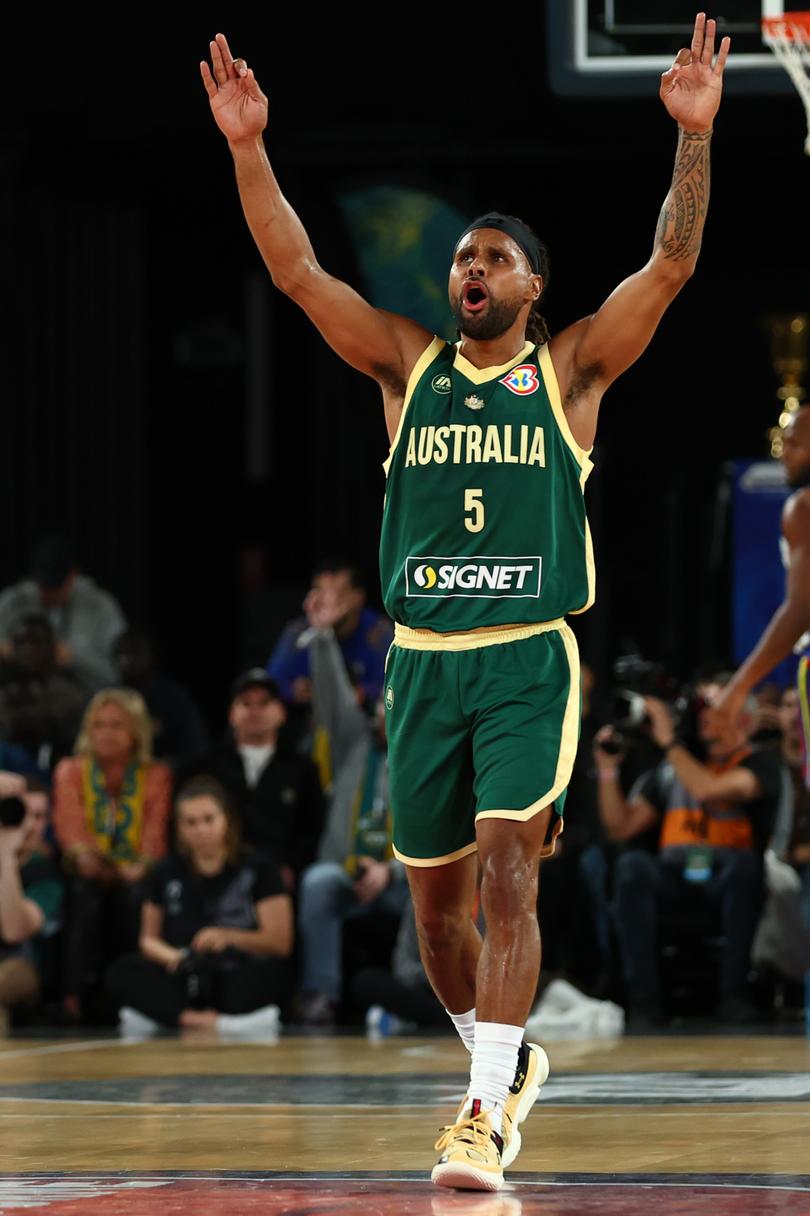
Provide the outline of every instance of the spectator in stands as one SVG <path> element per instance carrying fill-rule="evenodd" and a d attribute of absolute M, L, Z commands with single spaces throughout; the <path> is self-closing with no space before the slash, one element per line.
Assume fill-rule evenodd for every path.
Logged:
<path fill-rule="evenodd" d="M 21 618 L 11 630 L 9 657 L 0 664 L 0 732 L 7 740 L 24 748 L 43 771 L 49 772 L 61 758 L 72 750 L 82 713 L 88 698 L 86 691 L 69 671 L 59 668 L 56 659 L 56 641 L 51 624 L 45 616 L 30 614 Z"/>
<path fill-rule="evenodd" d="M 22 748 L 8 742 L 0 737 L 0 781 L 4 775 L 21 776 L 32 776 L 45 784 L 48 780 L 47 771 L 40 769 L 33 758 Z"/>
<path fill-rule="evenodd" d="M 631 1025 L 641 1030 L 661 1022 L 661 1003 L 657 953 L 657 931 L 660 913 L 699 908 L 718 914 L 726 941 L 721 962 L 719 1017 L 730 1022 L 753 1020 L 755 1012 L 745 994 L 752 942 L 763 897 L 762 856 L 773 827 L 780 786 L 780 760 L 771 750 L 754 751 L 748 741 L 755 707 L 735 725 L 719 728 L 710 706 L 721 690 L 718 683 L 701 689 L 706 705 L 699 715 L 699 735 L 707 759 L 700 759 L 698 745 L 680 740 L 671 711 L 661 700 L 645 698 L 653 738 L 664 754 L 661 763 L 640 778 L 626 798 L 618 781 L 618 758 L 614 749 L 606 750 L 611 728 L 598 732 L 595 740 L 600 769 L 600 812 L 609 839 L 629 841 L 657 825 L 659 832 L 657 855 L 632 846 L 617 859 L 614 880 L 617 926 Z"/>
<path fill-rule="evenodd" d="M 40 998 L 45 962 L 42 946 L 59 929 L 63 894 L 62 880 L 45 839 L 48 817 L 48 796 L 44 787 L 34 779 L 17 778 L 14 786 L 6 779 L 0 781 L 0 799 L 20 799 L 23 805 L 19 809 L 23 817 L 18 826 L 4 826 L 5 814 L 0 822 L 0 1035 L 5 1033 L 11 1009 L 19 1005 L 35 1005 Z"/>
<path fill-rule="evenodd" d="M 214 1027 L 221 1031 L 272 1031 L 278 1028 L 279 1007 L 288 1001 L 292 984 L 290 957 L 293 944 L 293 904 L 273 863 L 241 847 L 238 824 L 225 791 L 214 778 L 195 777 L 179 791 L 175 806 L 176 852 L 157 864 L 149 875 L 141 919 L 140 954 L 117 960 L 108 974 L 108 983 L 122 1008 L 121 1029 L 146 1031 L 157 1026 Z"/>
<path fill-rule="evenodd" d="M 292 621 L 284 630 L 267 664 L 268 673 L 277 681 L 283 697 L 294 704 L 310 704 L 312 699 L 309 650 L 306 644 L 308 604 L 312 596 L 328 592 L 337 606 L 338 615 L 334 625 L 334 633 L 346 665 L 364 700 L 369 706 L 373 706 L 381 695 L 386 657 L 393 638 L 393 628 L 387 617 L 366 606 L 366 588 L 358 568 L 350 563 L 337 560 L 322 563 L 315 571 L 310 591 L 304 602 L 305 615 Z"/>
<path fill-rule="evenodd" d="M 153 645 L 147 633 L 130 627 L 114 643 L 112 658 L 120 683 L 139 692 L 144 699 L 153 723 L 155 756 L 169 763 L 184 758 L 201 750 L 208 744 L 208 733 L 199 710 L 187 690 L 157 668 Z"/>
<path fill-rule="evenodd" d="M 63 537 L 51 536 L 43 539 L 36 545 L 31 557 L 30 577 L 13 585 L 0 594 L 0 651 L 8 654 L 12 630 L 20 619 L 33 613 L 47 616 L 57 639 L 56 660 L 58 667 L 71 671 L 90 693 L 114 682 L 114 673 L 110 658 L 112 644 L 126 626 L 126 621 L 115 599 L 97 586 L 93 580 L 81 574 L 71 545 Z"/>
<path fill-rule="evenodd" d="M 227 737 L 178 767 L 178 785 L 196 775 L 208 774 L 215 777 L 227 791 L 238 813 L 243 840 L 279 865 L 287 892 L 293 893 L 300 872 L 313 860 L 323 824 L 323 797 L 319 778 L 313 762 L 286 745 L 282 730 L 287 714 L 276 684 L 262 668 L 254 668 L 241 675 L 232 686 Z"/>
<path fill-rule="evenodd" d="M 409 898 L 404 866 L 393 859 L 383 703 L 379 698 L 373 719 L 364 707 L 365 695 L 350 678 L 336 632 L 343 615 L 343 592 L 340 586 L 329 582 L 314 587 L 307 598 L 307 648 L 312 686 L 315 722 L 326 730 L 330 751 L 332 782 L 326 825 L 318 851 L 318 861 L 306 869 L 300 883 L 298 915 L 301 977 L 300 1021 L 310 1025 L 332 1024 L 341 994 L 342 927 L 345 920 L 363 918 L 400 920 Z"/>
<path fill-rule="evenodd" d="M 54 773 L 54 827 L 71 879 L 65 984 L 67 1013 L 76 1018 L 98 985 L 104 965 L 113 957 L 135 947 L 142 884 L 151 865 L 165 854 L 172 785 L 169 769 L 151 758 L 151 723 L 142 697 L 132 690 L 110 688 L 97 693 L 84 715 L 74 757 L 61 760 Z"/>

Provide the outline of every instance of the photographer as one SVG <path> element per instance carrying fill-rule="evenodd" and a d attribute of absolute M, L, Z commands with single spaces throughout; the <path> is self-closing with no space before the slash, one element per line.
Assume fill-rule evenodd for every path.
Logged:
<path fill-rule="evenodd" d="M 117 959 L 108 972 L 107 985 L 122 1007 L 121 1029 L 146 1030 L 162 1026 L 203 1027 L 225 1031 L 272 1031 L 278 1027 L 279 1005 L 285 1004 L 291 989 L 290 957 L 293 941 L 292 904 L 275 864 L 241 848 L 238 825 L 223 787 L 213 778 L 203 776 L 191 779 L 178 793 L 175 806 L 177 853 L 158 863 L 148 876 L 141 923 L 140 954 Z"/>
<path fill-rule="evenodd" d="M 640 1029 L 661 1022 L 661 1007 L 657 952 L 657 932 L 660 913 L 698 908 L 719 914 L 726 943 L 721 962 L 721 1002 L 717 1013 L 723 1021 L 747 1021 L 754 1013 L 745 996 L 751 946 L 761 905 L 763 888 L 762 855 L 772 829 L 780 788 L 780 760 L 771 750 L 755 751 L 747 741 L 755 723 L 750 713 L 730 725 L 719 720 L 711 707 L 721 692 L 719 681 L 699 688 L 703 703 L 697 717 L 697 740 L 688 746 L 678 737 L 674 714 L 661 699 L 644 698 L 651 737 L 664 754 L 660 764 L 640 777 L 626 798 L 618 781 L 618 761 L 609 726 L 596 734 L 595 751 L 598 764 L 600 813 L 609 838 L 628 842 L 655 827 L 658 831 L 658 854 L 631 847 L 617 860 L 614 890 L 619 943 L 631 1021 Z"/>
<path fill-rule="evenodd" d="M 38 948 L 43 938 L 57 930 L 62 903 L 63 890 L 58 869 L 48 854 L 45 836 L 48 818 L 48 797 L 43 787 L 34 779 L 2 774 L 0 782 L 0 1034 L 4 1032 L 10 1010 L 17 1004 L 36 1004 L 42 988 L 41 961 Z"/>

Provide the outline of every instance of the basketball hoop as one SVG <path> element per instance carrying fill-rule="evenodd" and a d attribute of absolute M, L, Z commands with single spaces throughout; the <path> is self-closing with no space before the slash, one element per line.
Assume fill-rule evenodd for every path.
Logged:
<path fill-rule="evenodd" d="M 810 156 L 810 11 L 786 12 L 779 17 L 763 17 L 761 22 L 763 41 L 775 54 L 795 85 L 804 104 L 808 125 L 808 133 L 804 147 L 805 153 Z"/>

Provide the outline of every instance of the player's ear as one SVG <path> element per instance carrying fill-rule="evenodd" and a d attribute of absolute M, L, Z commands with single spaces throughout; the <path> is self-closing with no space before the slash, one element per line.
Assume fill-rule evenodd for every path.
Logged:
<path fill-rule="evenodd" d="M 542 276 L 538 274 L 531 275 L 531 281 L 532 297 L 535 301 L 539 299 L 542 294 L 544 285 L 544 281 Z"/>

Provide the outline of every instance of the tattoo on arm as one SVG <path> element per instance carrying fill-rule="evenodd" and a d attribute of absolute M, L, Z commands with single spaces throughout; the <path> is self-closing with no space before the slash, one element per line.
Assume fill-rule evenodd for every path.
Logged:
<path fill-rule="evenodd" d="M 665 258 L 678 261 L 696 257 L 699 253 L 709 196 L 710 172 L 709 146 L 712 132 L 690 133 L 680 131 L 672 184 L 661 211 L 656 236 L 656 246 L 661 248 Z"/>

